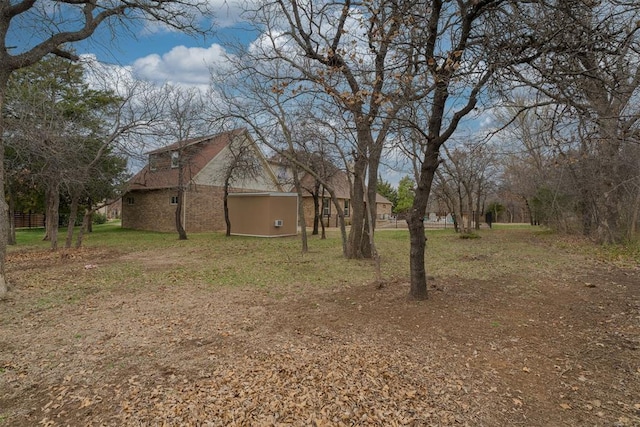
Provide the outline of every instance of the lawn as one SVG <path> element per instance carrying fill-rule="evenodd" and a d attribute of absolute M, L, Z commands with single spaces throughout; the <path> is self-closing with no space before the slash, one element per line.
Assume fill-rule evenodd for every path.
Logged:
<path fill-rule="evenodd" d="M 408 235 L 406 230 L 381 230 L 375 235 L 381 258 L 381 281 L 371 262 L 343 259 L 338 233 L 331 229 L 326 240 L 311 237 L 309 253 L 302 255 L 298 238 L 261 239 L 209 233 L 191 234 L 186 242 L 177 240 L 177 235 L 123 230 L 116 222 L 95 227 L 80 250 L 49 251 L 40 230 L 20 231 L 17 245 L 9 249 L 7 275 L 13 287 L 8 298 L 0 302 L 0 426 L 67 425 L 405 425 L 536 426 L 565 425 L 640 426 L 640 252 L 637 246 L 601 248 L 581 239 L 562 237 L 536 227 L 497 227 L 479 232 L 480 239 L 461 239 L 450 230 L 428 231 L 429 299 L 421 302 L 408 300 Z"/>

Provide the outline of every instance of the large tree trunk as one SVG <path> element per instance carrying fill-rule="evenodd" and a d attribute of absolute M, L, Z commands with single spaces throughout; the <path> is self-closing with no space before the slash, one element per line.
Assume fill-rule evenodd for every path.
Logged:
<path fill-rule="evenodd" d="M 354 259 L 361 258 L 365 258 L 367 254 L 363 252 L 363 241 L 368 239 L 368 233 L 365 232 L 365 203 L 364 180 L 366 173 L 366 159 L 362 156 L 357 156 L 354 165 L 354 169 L 352 207 L 352 222 L 347 245 L 347 258 Z"/>
<path fill-rule="evenodd" d="M 6 253 L 9 224 L 8 217 L 8 206 L 5 197 L 0 197 L 0 299 L 3 299 L 8 291 L 8 286 L 5 274 Z M 3 114 L 0 114 L 0 194 L 4 195 L 5 187 L 4 141 L 3 139 L 4 131 L 4 125 Z M 4 96 L 6 92 L 7 83 L 9 78 L 9 72 L 0 72 L 0 111 L 3 111 Z"/>
<path fill-rule="evenodd" d="M 46 189 L 46 224 L 44 240 L 49 240 L 51 243 L 51 249 L 56 250 L 58 246 L 57 238 L 58 236 L 59 210 L 60 197 L 59 188 L 59 184 L 53 183 Z"/>
<path fill-rule="evenodd" d="M 425 258 L 426 240 L 424 222 L 424 218 L 435 172 L 439 164 L 438 157 L 438 147 L 433 144 L 428 144 L 426 150 L 424 161 L 421 168 L 420 178 L 415 192 L 414 201 L 407 220 L 410 234 L 410 296 L 415 299 L 420 300 L 428 299 L 427 286 L 427 277 L 425 265 Z"/>

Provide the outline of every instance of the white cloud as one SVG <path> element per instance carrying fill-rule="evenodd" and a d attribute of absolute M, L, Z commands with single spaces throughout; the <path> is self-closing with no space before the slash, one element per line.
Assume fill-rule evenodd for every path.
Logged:
<path fill-rule="evenodd" d="M 212 44 L 209 48 L 177 46 L 173 48 L 168 52 L 161 55 L 153 54 L 137 59 L 132 65 L 133 74 L 138 79 L 161 83 L 166 82 L 191 86 L 207 85 L 209 81 L 211 68 L 225 67 L 226 61 L 224 48 L 217 44 Z"/>

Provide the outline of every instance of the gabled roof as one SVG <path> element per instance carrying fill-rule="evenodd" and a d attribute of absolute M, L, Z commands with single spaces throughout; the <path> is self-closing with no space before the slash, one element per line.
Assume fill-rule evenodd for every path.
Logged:
<path fill-rule="evenodd" d="M 338 170 L 328 179 L 329 183 L 333 186 L 337 199 L 351 199 L 350 189 L 350 185 L 346 171 Z M 305 172 L 301 179 L 301 184 L 304 189 L 303 196 L 311 196 L 311 191 L 309 191 L 316 179 L 309 174 Z M 376 204 L 393 204 L 388 199 L 378 193 L 376 195 Z M 295 191 L 294 187 L 289 191 Z"/>
<path fill-rule="evenodd" d="M 178 150 L 183 150 L 188 147 L 190 151 L 190 159 L 184 171 L 184 175 L 185 184 L 194 177 L 212 160 L 237 137 L 247 132 L 245 128 L 230 131 L 214 135 L 196 138 L 177 142 L 173 144 L 148 152 L 149 155 L 156 155 L 164 153 L 169 153 Z M 156 189 L 175 188 L 178 182 L 178 168 L 161 169 L 152 171 L 149 163 L 128 182 L 128 190 Z"/>

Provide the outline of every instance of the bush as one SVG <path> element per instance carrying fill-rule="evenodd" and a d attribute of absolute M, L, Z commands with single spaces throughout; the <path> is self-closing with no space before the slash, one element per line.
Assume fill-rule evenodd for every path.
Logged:
<path fill-rule="evenodd" d="M 93 224 L 105 224 L 107 221 L 107 215 L 102 213 L 96 212 L 95 212 L 92 217 L 92 220 Z"/>

